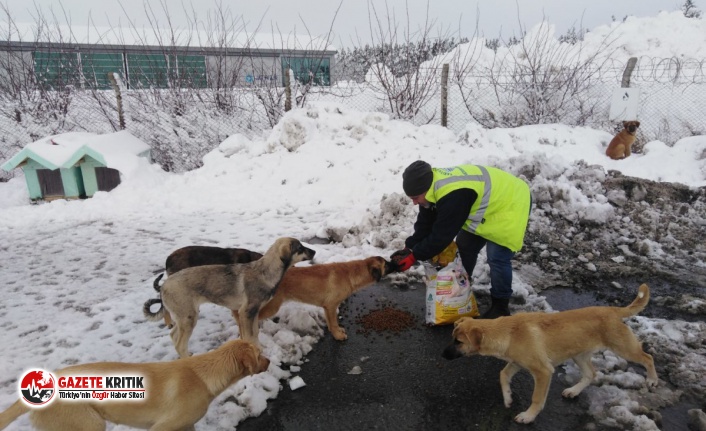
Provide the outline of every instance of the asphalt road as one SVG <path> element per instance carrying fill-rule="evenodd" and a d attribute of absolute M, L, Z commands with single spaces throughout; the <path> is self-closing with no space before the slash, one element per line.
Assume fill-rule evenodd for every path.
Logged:
<path fill-rule="evenodd" d="M 557 367 L 545 408 L 533 425 L 520 425 L 513 421 L 514 416 L 529 407 L 533 383 L 528 372 L 519 372 L 513 381 L 514 403 L 508 410 L 503 405 L 498 376 L 505 363 L 499 359 L 479 356 L 448 361 L 440 356 L 444 347 L 450 343 L 452 325 L 429 327 L 424 324 L 424 288 L 402 289 L 381 282 L 351 296 L 341 308 L 341 325 L 348 331 L 349 339 L 339 343 L 327 333 L 307 356 L 308 360 L 297 373 L 307 385 L 292 391 L 286 383 L 276 399 L 268 401 L 268 408 L 259 417 L 246 419 L 237 426 L 239 431 L 262 430 L 403 430 L 519 430 L 548 431 L 584 429 L 592 420 L 586 413 L 588 407 L 581 397 L 576 400 L 562 399 L 561 392 L 567 385 L 562 379 L 562 369 Z M 360 333 L 364 328 L 357 322 L 360 317 L 386 305 L 412 313 L 417 320 L 414 326 L 397 334 L 385 332 Z M 570 308 L 575 308 L 576 298 L 569 295 L 557 295 L 557 301 L 572 301 Z M 348 373 L 356 366 L 360 367 L 361 374 Z M 679 411 L 667 415 L 683 415 L 687 413 Z M 550 302 L 554 308 L 562 309 L 561 305 Z M 480 298 L 481 311 L 486 306 Z"/>

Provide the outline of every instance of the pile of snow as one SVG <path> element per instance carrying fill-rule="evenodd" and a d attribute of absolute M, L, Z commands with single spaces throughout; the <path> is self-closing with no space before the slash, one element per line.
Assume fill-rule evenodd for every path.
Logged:
<path fill-rule="evenodd" d="M 612 135 L 591 129 L 557 125 L 485 130 L 470 125 L 459 136 L 439 126 L 417 126 L 376 113 L 352 111 L 337 105 L 325 104 L 290 111 L 264 140 L 232 136 L 204 158 L 203 168 L 182 174 L 168 174 L 152 168 L 140 170 L 112 191 L 81 201 L 59 201 L 38 205 L 20 202 L 22 180 L 0 184 L 0 196 L 15 197 L 0 203 L 0 232 L 4 240 L 0 250 L 6 297 L 0 305 L 0 344 L 14 347 L 0 352 L 0 362 L 8 377 L 0 386 L 0 406 L 5 407 L 16 399 L 16 379 L 30 365 L 53 370 L 72 363 L 105 360 L 150 362 L 176 359 L 167 330 L 143 319 L 142 303 L 154 295 L 151 287 L 154 276 L 162 270 L 166 256 L 178 247 L 195 244 L 244 247 L 262 252 L 279 236 L 334 239 L 332 244 L 313 245 L 320 263 L 391 254 L 412 231 L 416 210 L 401 192 L 401 171 L 414 160 L 423 159 L 440 168 L 466 163 L 495 165 L 528 179 L 540 205 L 554 202 L 561 213 L 574 214 L 574 221 L 600 223 L 615 211 L 599 186 L 609 169 L 655 181 L 678 181 L 694 188 L 706 185 L 706 160 L 693 157 L 706 150 L 706 137 L 689 137 L 670 150 L 656 143 L 648 144 L 646 152 L 621 161 L 609 160 L 603 152 Z M 291 303 L 281 309 L 278 321 L 263 320 L 259 339 L 272 363 L 268 371 L 242 380 L 217 398 L 200 426 L 210 429 L 230 429 L 245 417 L 259 415 L 287 381 L 296 386 L 302 383 L 293 378 L 326 329 L 320 308 Z M 698 391 L 706 365 L 698 343 L 685 344 L 647 318 L 632 323 L 639 337 L 649 336 L 665 350 L 680 351 L 673 366 L 695 372 L 681 374 L 681 385 Z M 208 351 L 239 334 L 227 309 L 205 304 L 189 347 L 194 353 Z M 604 405 L 615 398 L 627 400 L 639 389 L 640 373 L 622 365 L 622 374 L 606 373 L 611 380 L 591 395 L 591 405 Z M 552 310 L 530 282 L 517 275 L 514 287 L 520 310 Z M 598 421 L 623 424 L 652 422 L 630 405 L 616 405 L 615 412 L 599 408 L 591 410 Z M 481 292 L 489 290 L 487 269 L 482 256 L 474 274 L 474 287 Z M 691 332 L 704 341 L 704 324 L 688 324 Z M 402 275 L 396 282 L 414 281 L 420 276 L 420 269 Z M 591 174 L 578 183 L 573 175 L 589 166 Z M 665 388 L 660 403 L 673 399 L 674 392 Z M 539 217 L 532 229 L 550 229 L 539 225 L 549 218 Z M 12 428 L 28 426 L 26 416 Z M 686 329 L 682 322 L 673 322 L 673 329 Z M 678 166 L 666 165 L 666 158 Z"/>

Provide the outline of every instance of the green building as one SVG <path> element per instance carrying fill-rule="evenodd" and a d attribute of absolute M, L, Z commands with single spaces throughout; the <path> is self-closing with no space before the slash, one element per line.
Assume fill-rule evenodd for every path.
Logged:
<path fill-rule="evenodd" d="M 315 85 L 330 85 L 332 78 L 331 74 L 336 50 L 323 39 L 297 35 L 272 35 L 239 33 L 224 35 L 195 31 L 181 31 L 175 36 L 170 30 L 107 28 L 53 25 L 39 31 L 31 25 L 15 23 L 11 26 L 0 21 L 0 74 L 11 71 L 12 75 L 33 74 L 35 81 L 45 89 L 61 89 L 67 86 L 96 89 L 111 89 L 108 74 L 118 73 L 127 89 L 194 88 L 223 88 L 257 86 L 284 86 L 285 71 L 290 67 L 296 79 L 304 84 L 314 80 Z"/>

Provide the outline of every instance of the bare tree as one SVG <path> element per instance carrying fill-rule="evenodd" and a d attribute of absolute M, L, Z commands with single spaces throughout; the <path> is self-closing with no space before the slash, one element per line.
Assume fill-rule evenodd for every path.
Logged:
<path fill-rule="evenodd" d="M 692 0 L 685 0 L 685 2 L 681 7 L 681 9 L 685 17 L 690 18 L 697 18 L 697 19 L 701 17 L 701 11 L 698 9 L 696 7 Z"/>
<path fill-rule="evenodd" d="M 7 26 L 4 30 L 8 45 L 17 41 L 33 42 L 39 49 L 35 53 L 19 50 L 10 50 L 1 55 L 0 90 L 0 98 L 5 103 L 0 103 L 0 114 L 19 122 L 29 117 L 35 122 L 42 123 L 48 131 L 55 132 L 64 128 L 67 116 L 76 88 L 80 86 L 79 61 L 77 54 L 67 48 L 75 39 L 68 26 L 63 26 L 52 8 L 46 16 L 41 8 L 35 5 L 34 18 L 35 22 L 34 33 L 29 37 L 24 28 L 17 24 L 6 5 L 0 3 L 0 9 L 5 16 Z M 68 22 L 68 16 L 62 7 L 63 19 Z M 50 39 L 50 44 L 40 43 Z"/>
<path fill-rule="evenodd" d="M 476 18 L 476 24 L 474 32 L 469 43 L 456 47 L 452 54 L 450 65 L 450 78 L 451 84 L 457 88 L 466 109 L 471 112 L 473 106 L 476 99 L 477 81 L 480 72 L 477 69 L 479 59 L 484 47 L 497 52 L 499 44 L 499 39 L 495 39 L 488 41 L 478 37 L 478 27 L 479 13 L 477 9 Z M 460 33 L 460 24 L 459 26 L 459 35 Z"/>
<path fill-rule="evenodd" d="M 284 112 L 285 90 L 284 84 L 285 74 L 290 74 L 291 91 L 294 96 L 294 106 L 299 107 L 305 106 L 309 94 L 314 91 L 319 92 L 326 92 L 330 85 L 331 67 L 327 53 L 333 39 L 333 26 L 342 5 L 341 0 L 334 13 L 328 31 L 325 35 L 313 36 L 302 16 L 299 17 L 305 29 L 304 35 L 300 36 L 296 32 L 285 34 L 276 26 L 272 26 L 270 34 L 270 40 L 251 44 L 250 48 L 262 48 L 265 44 L 267 48 L 281 51 L 281 64 L 276 62 L 268 64 L 259 59 L 257 55 L 248 56 L 251 80 L 250 87 L 254 93 L 259 105 L 264 111 L 271 127 L 278 123 Z"/>
<path fill-rule="evenodd" d="M 435 42 L 431 32 L 435 29 L 435 23 L 429 20 L 429 2 L 427 6 L 425 21 L 416 31 L 410 28 L 409 7 L 406 2 L 404 27 L 400 27 L 394 10 L 390 11 L 386 1 L 384 15 L 377 10 L 372 1 L 368 1 L 370 35 L 376 44 L 382 45 L 383 49 L 368 73 L 373 88 L 382 95 L 393 118 L 412 119 L 418 116 L 423 108 L 439 90 L 439 84 L 440 56 L 434 57 L 425 62 L 419 60 L 419 56 L 425 57 Z M 402 46 L 402 59 L 394 58 L 395 46 Z M 437 113 L 427 113 L 424 122 L 430 122 Z M 445 35 L 441 32 L 437 35 L 437 39 L 444 39 Z"/>
<path fill-rule="evenodd" d="M 258 108 L 263 109 L 269 126 L 273 127 L 277 124 L 284 113 L 284 107 L 285 89 L 282 75 L 283 71 L 280 63 L 275 61 L 268 62 L 255 54 L 255 50 L 264 48 L 273 49 L 287 46 L 287 38 L 280 32 L 270 31 L 268 40 L 254 39 L 262 24 L 261 20 L 251 37 L 252 43 L 248 45 L 249 54 L 247 58 L 246 71 L 246 84 L 255 97 L 255 102 L 257 106 L 253 106 L 253 111 Z"/>
<path fill-rule="evenodd" d="M 242 16 L 234 16 L 230 10 L 219 3 L 215 11 L 208 14 L 206 22 L 201 24 L 202 30 L 198 34 L 205 34 L 205 40 L 199 39 L 199 45 L 216 48 L 220 55 L 214 56 L 206 66 L 208 76 L 212 78 L 209 87 L 216 108 L 226 113 L 244 114 L 243 104 L 239 97 L 241 93 L 233 90 L 240 85 L 241 79 L 245 72 L 249 59 L 245 56 L 226 55 L 236 48 L 247 48 L 253 44 L 252 36 L 247 33 L 245 23 Z"/>
<path fill-rule="evenodd" d="M 2 101 L 0 105 L 0 113 L 18 123 L 22 123 L 24 112 L 39 96 L 36 90 L 37 86 L 31 53 L 17 50 L 8 51 L 0 53 L 0 97 Z M 6 17 L 5 24 L 1 38 L 5 40 L 8 45 L 13 41 L 21 40 L 23 38 L 22 31 L 17 26 L 6 5 L 0 2 L 0 8 Z"/>
<path fill-rule="evenodd" d="M 464 83 L 470 76 L 456 76 L 457 82 L 461 89 L 466 106 L 472 117 L 485 127 L 513 127 L 529 124 L 544 124 L 558 122 L 570 124 L 583 125 L 595 112 L 597 101 L 588 95 L 600 73 L 601 68 L 610 56 L 613 42 L 609 33 L 598 47 L 590 53 L 580 39 L 572 43 L 562 43 L 553 37 L 552 28 L 546 21 L 542 21 L 530 34 L 521 26 L 524 37 L 504 49 L 499 49 L 494 55 L 491 64 L 484 64 L 478 74 L 480 78 L 470 79 L 471 83 Z M 485 96 L 485 102 L 478 101 Z"/>

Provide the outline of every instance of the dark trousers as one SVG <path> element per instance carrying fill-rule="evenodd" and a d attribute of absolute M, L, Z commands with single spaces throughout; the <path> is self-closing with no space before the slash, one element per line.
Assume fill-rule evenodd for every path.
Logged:
<path fill-rule="evenodd" d="M 456 238 L 456 242 L 462 263 L 470 278 L 476 265 L 478 255 L 485 245 L 486 249 L 487 259 L 490 268 L 491 287 L 490 291 L 492 298 L 509 299 L 512 294 L 512 269 L 511 260 L 515 254 L 509 249 L 464 230 L 461 230 Z"/>

